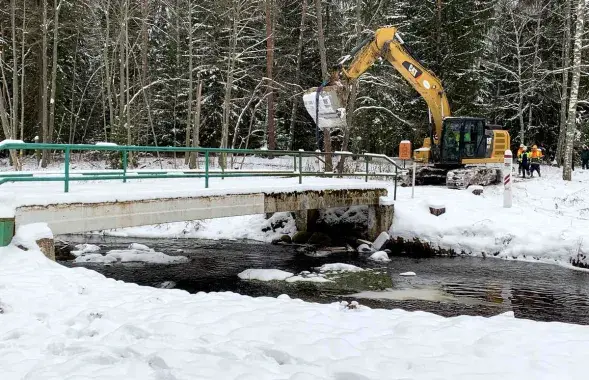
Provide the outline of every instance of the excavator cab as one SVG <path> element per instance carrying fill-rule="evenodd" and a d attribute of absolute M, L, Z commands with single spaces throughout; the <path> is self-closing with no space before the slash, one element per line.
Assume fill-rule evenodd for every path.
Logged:
<path fill-rule="evenodd" d="M 502 162 L 504 151 L 509 148 L 509 136 L 507 132 L 487 126 L 485 119 L 472 117 L 451 117 L 444 119 L 440 144 L 440 164 L 451 166 L 456 165 L 494 163 Z"/>

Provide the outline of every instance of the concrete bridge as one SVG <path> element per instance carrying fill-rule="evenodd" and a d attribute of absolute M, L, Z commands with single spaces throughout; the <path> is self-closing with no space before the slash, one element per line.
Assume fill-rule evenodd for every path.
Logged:
<path fill-rule="evenodd" d="M 133 187 L 141 184 L 124 186 L 124 191 L 131 192 L 127 197 L 112 191 L 97 196 L 95 192 L 86 196 L 79 195 L 51 196 L 51 192 L 47 188 L 44 195 L 40 187 L 39 194 L 27 198 L 26 194 L 14 198 L 20 200 L 9 214 L 5 211 L 0 214 L 0 245 L 8 245 L 16 228 L 23 225 L 42 222 L 47 223 L 54 235 L 67 234 L 164 223 L 280 212 L 295 212 L 298 231 L 305 231 L 314 224 L 314 220 L 318 214 L 317 210 L 364 205 L 369 207 L 369 217 L 368 235 L 373 239 L 381 232 L 389 229 L 392 223 L 393 211 L 393 202 L 388 196 L 387 187 L 376 183 L 368 184 L 360 182 L 355 183 L 332 181 L 324 185 L 303 186 L 289 185 L 287 179 L 276 178 L 277 183 L 273 185 L 267 183 L 259 189 L 233 188 L 228 189 L 183 191 L 179 193 L 154 190 L 145 182 L 140 185 L 146 192 L 144 197 L 139 193 L 132 194 Z"/>

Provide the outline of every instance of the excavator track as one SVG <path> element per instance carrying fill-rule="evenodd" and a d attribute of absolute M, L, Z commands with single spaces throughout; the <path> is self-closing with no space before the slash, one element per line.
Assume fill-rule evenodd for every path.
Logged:
<path fill-rule="evenodd" d="M 456 169 L 451 169 L 430 165 L 418 166 L 416 172 L 416 186 L 442 186 L 445 184 L 448 188 L 455 189 L 465 189 L 473 185 L 487 186 L 496 184 L 501 181 L 501 169 L 497 167 L 473 166 Z M 411 186 L 412 180 L 412 169 L 409 169 L 400 182 L 402 186 Z"/>
<path fill-rule="evenodd" d="M 471 167 L 467 167 L 448 171 L 447 176 L 446 184 L 448 188 L 457 189 L 465 189 L 472 185 L 487 186 L 497 184 L 501 181 L 502 174 L 500 168 L 492 167 L 478 167 L 475 166 Z"/>

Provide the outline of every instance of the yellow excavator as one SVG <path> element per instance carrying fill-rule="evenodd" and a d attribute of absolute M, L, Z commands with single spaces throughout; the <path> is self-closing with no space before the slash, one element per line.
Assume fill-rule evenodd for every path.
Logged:
<path fill-rule="evenodd" d="M 341 128 L 346 126 L 346 109 L 350 83 L 366 72 L 379 58 L 386 59 L 421 96 L 428 105 L 430 113 L 430 133 L 425 139 L 422 147 L 414 151 L 414 159 L 421 164 L 417 174 L 417 184 L 438 184 L 445 182 L 449 188 L 464 188 L 470 185 L 486 185 L 497 183 L 500 178 L 500 169 L 486 164 L 498 164 L 504 161 L 504 152 L 510 148 L 510 134 L 499 127 L 487 124 L 483 117 L 452 117 L 449 102 L 440 79 L 426 68 L 412 55 L 395 27 L 377 29 L 373 36 L 365 41 L 339 62 L 330 79 L 320 87 L 307 90 L 303 97 L 306 109 L 320 128 Z"/>

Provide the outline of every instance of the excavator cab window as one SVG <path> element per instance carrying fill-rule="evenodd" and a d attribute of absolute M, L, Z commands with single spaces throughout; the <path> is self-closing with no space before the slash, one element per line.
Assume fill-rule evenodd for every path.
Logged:
<path fill-rule="evenodd" d="M 462 129 L 463 121 L 460 119 L 445 120 L 442 135 L 441 149 L 442 153 L 442 163 L 449 164 L 456 164 L 460 163 L 460 150 Z"/>
<path fill-rule="evenodd" d="M 486 158 L 486 144 L 483 121 L 479 119 L 465 119 L 463 137 L 463 148 L 461 158 Z"/>

